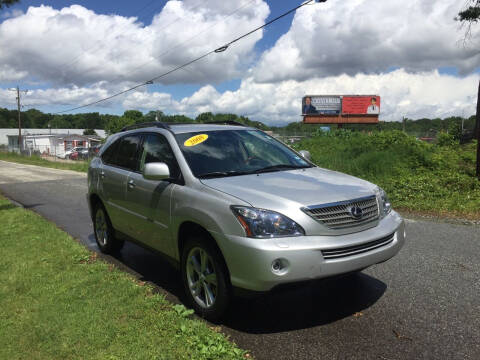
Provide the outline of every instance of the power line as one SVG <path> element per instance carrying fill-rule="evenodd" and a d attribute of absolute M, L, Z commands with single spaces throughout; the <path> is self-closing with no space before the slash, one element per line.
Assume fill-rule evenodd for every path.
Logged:
<path fill-rule="evenodd" d="M 138 88 L 144 86 L 152 84 L 157 80 L 161 78 L 169 75 L 174 72 L 184 68 L 208 56 L 213 53 L 217 53 L 224 52 L 231 45 L 252 34 L 257 31 L 262 29 L 276 21 L 294 12 L 300 8 L 314 1 L 312 0 L 308 0 L 284 13 L 280 15 L 260 26 L 240 36 L 221 46 L 187 62 L 174 68 L 151 79 L 127 89 L 112 95 L 84 105 L 79 106 L 69 109 L 54 113 L 55 114 L 59 114 L 76 110 L 98 104 L 98 103 L 109 100 L 116 97 Z M 320 2 L 324 2 L 327 0 L 315 0 L 315 1 Z"/>

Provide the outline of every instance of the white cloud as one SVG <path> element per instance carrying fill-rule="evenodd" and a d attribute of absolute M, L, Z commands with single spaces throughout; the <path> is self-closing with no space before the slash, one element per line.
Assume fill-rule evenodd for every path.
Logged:
<path fill-rule="evenodd" d="M 83 104 L 97 100 L 108 96 L 111 92 L 99 84 L 96 84 L 91 87 L 76 87 L 76 86 L 69 88 L 53 88 L 29 90 L 26 94 L 22 94 L 22 105 L 29 107 L 40 107 L 44 105 L 59 105 L 68 106 L 72 104 Z M 0 89 L 0 106 L 7 106 L 16 105 L 16 93 L 6 89 Z M 105 102 L 99 106 L 108 106 L 112 103 Z"/>
<path fill-rule="evenodd" d="M 478 84 L 478 75 L 463 77 L 441 74 L 437 71 L 410 73 L 402 69 L 383 74 L 358 74 L 354 76 L 345 75 L 299 81 L 289 80 L 269 84 L 255 82 L 253 76 L 243 80 L 238 90 L 220 93 L 209 85 L 203 87 L 192 95 L 178 102 L 170 100 L 167 105 L 164 100 L 165 94 L 157 98 L 157 94 L 137 93 L 130 94 L 124 104 L 132 108 L 144 106 L 141 100 L 136 103 L 135 99 L 149 98 L 148 109 L 160 109 L 165 111 L 195 116 L 202 112 L 231 112 L 270 124 L 284 125 L 290 122 L 301 120 L 301 98 L 306 94 L 379 94 L 382 98 L 382 112 L 380 119 L 387 121 L 399 121 L 404 116 L 411 118 L 432 117 L 444 117 L 456 115 L 468 116 L 475 113 L 476 92 Z"/>
<path fill-rule="evenodd" d="M 24 78 L 28 75 L 27 71 L 18 71 L 11 67 L 10 65 L 6 64 L 0 64 L 0 81 L 12 81 L 19 80 Z"/>
<path fill-rule="evenodd" d="M 439 73 L 437 70 L 417 73 L 409 73 L 403 68 L 389 73 L 379 74 L 358 74 L 354 76 L 345 75 L 311 79 L 303 81 L 289 80 L 269 84 L 256 82 L 253 76 L 243 79 L 238 90 L 220 92 L 211 85 L 204 86 L 190 96 L 176 101 L 170 94 L 163 92 L 147 92 L 147 88 L 143 88 L 138 91 L 131 92 L 100 104 L 108 112 L 114 108 L 137 109 L 144 111 L 161 110 L 167 113 L 183 114 L 194 117 L 203 112 L 228 112 L 246 116 L 253 120 L 261 121 L 271 125 L 284 125 L 290 122 L 301 120 L 301 98 L 306 94 L 379 94 L 382 98 L 380 119 L 387 121 L 399 121 L 404 116 L 415 119 L 423 117 L 444 117 L 456 115 L 470 116 L 475 113 L 476 95 L 479 78 L 477 74 L 461 77 Z M 99 83 L 89 87 L 54 88 L 29 91 L 23 98 L 23 103 L 32 107 L 59 105 L 67 107 L 72 104 L 85 104 L 111 95 L 124 87 L 106 88 L 104 83 Z M 11 107 L 15 105 L 15 93 L 4 89 L 0 89 L 0 106 Z"/>
<path fill-rule="evenodd" d="M 170 94 L 166 93 L 158 93 L 160 92 L 149 93 L 145 91 L 136 91 L 126 96 L 122 103 L 123 109 L 137 109 L 145 111 L 156 110 L 160 110 L 164 111 L 173 109 L 178 107 L 178 102 L 173 100 Z"/>
<path fill-rule="evenodd" d="M 129 18 L 116 15 L 100 15 L 79 5 L 74 5 L 58 10 L 48 6 L 30 7 L 26 13 L 0 22 L 0 48 L 9 50 L 0 52 L 0 63 L 25 79 L 36 79 L 58 85 L 73 85 L 84 86 L 98 81 L 131 82 L 142 82 L 196 57 L 263 23 L 269 12 L 268 6 L 261 0 L 236 0 L 223 3 L 219 1 L 200 2 L 186 1 L 168 1 L 160 13 L 155 15 L 151 24 L 145 27 L 133 17 Z M 185 71 L 180 71 L 162 79 L 163 83 L 187 82 L 196 83 L 214 82 L 229 79 L 250 63 L 255 43 L 263 36 L 258 32 L 221 54 L 215 54 L 191 66 Z M 1 79 L 10 79 L 7 73 Z"/>
<path fill-rule="evenodd" d="M 397 67 L 411 72 L 432 70 L 441 67 L 457 67 L 461 74 L 467 74 L 480 67 L 480 33 L 475 32 L 469 47 L 463 47 L 461 40 L 464 32 L 453 18 L 464 5 L 464 1 L 442 0 L 395 0 L 383 1 L 367 0 L 331 1 L 313 6 L 306 6 L 297 11 L 289 31 L 280 38 L 273 47 L 264 53 L 254 71 L 256 81 L 273 82 L 290 79 L 305 80 L 310 78 L 346 74 L 353 75 L 360 73 L 382 73 Z"/>

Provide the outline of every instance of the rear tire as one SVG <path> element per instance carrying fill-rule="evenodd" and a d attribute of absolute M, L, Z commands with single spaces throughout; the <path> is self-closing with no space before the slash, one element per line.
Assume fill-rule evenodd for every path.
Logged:
<path fill-rule="evenodd" d="M 101 252 L 107 254 L 113 254 L 119 252 L 122 248 L 125 241 L 116 239 L 114 235 L 114 231 L 109 217 L 107 213 L 105 208 L 102 203 L 98 202 L 94 207 L 94 216 L 93 220 L 94 228 L 94 232 L 97 244 Z"/>
<path fill-rule="evenodd" d="M 231 298 L 231 291 L 228 279 L 228 272 L 225 263 L 221 254 L 217 248 L 211 244 L 211 242 L 200 236 L 194 236 L 187 240 L 182 252 L 181 267 L 182 279 L 188 303 L 200 316 L 208 320 L 213 321 L 220 319 L 227 309 Z"/>

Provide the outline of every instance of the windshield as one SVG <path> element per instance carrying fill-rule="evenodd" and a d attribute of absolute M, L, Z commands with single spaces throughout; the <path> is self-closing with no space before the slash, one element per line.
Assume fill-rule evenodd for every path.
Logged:
<path fill-rule="evenodd" d="M 222 130 L 218 131 L 197 132 L 177 134 L 175 136 L 189 166 L 195 176 L 201 178 L 206 178 L 249 174 L 272 171 L 277 171 L 311 167 L 311 165 L 286 146 L 263 132 L 256 130 Z"/>

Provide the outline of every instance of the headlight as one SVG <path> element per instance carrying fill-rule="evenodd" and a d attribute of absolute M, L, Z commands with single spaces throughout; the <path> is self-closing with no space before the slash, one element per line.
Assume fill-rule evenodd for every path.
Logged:
<path fill-rule="evenodd" d="M 302 227 L 289 218 L 277 212 L 249 207 L 239 206 L 230 206 L 233 212 L 244 229 L 248 237 L 261 238 L 281 237 L 290 236 L 297 236 L 304 235 L 305 233 Z"/>
<path fill-rule="evenodd" d="M 382 218 L 386 216 L 392 209 L 391 204 L 389 201 L 385 191 L 383 189 L 379 188 L 377 190 L 377 195 L 378 201 L 380 208 L 380 218 Z"/>

